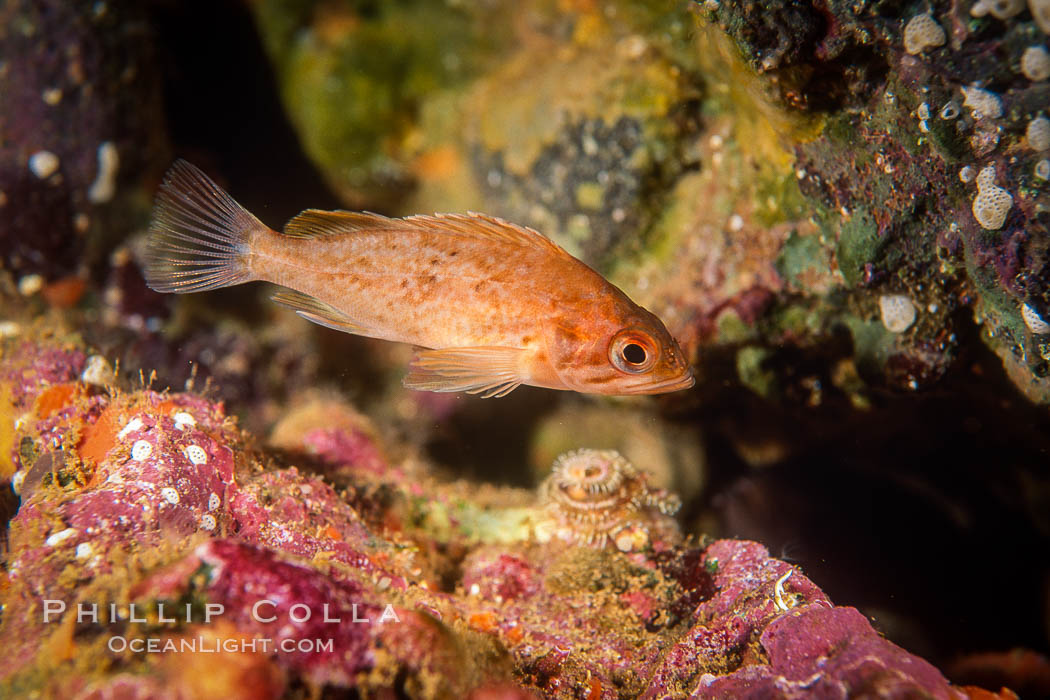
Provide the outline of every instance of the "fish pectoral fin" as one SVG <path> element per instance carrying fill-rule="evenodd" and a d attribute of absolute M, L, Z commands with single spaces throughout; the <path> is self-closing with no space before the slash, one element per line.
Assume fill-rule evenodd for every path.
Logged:
<path fill-rule="evenodd" d="M 312 322 L 335 330 L 358 335 L 374 337 L 372 330 L 357 323 L 343 312 L 309 295 L 292 290 L 282 290 L 271 296 L 271 300 L 280 305 L 293 310 L 301 317 Z"/>
<path fill-rule="evenodd" d="M 472 394 L 479 394 L 484 398 L 505 396 L 525 381 L 520 365 L 526 350 L 506 347 L 462 347 L 420 351 L 410 365 L 410 372 L 403 381 L 405 387 L 416 390 L 443 392 L 454 392 L 461 391 Z"/>

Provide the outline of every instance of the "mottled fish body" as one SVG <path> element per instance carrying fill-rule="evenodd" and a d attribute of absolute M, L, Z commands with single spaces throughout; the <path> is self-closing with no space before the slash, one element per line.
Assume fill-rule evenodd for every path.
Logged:
<path fill-rule="evenodd" d="M 660 393 L 690 387 L 694 379 L 680 349 L 661 322 L 593 270 L 535 231 L 476 213 L 391 218 L 365 213 L 307 210 L 291 220 L 282 233 L 271 230 L 233 200 L 196 167 L 179 160 L 168 173 L 158 195 L 149 240 L 146 275 L 149 285 L 158 292 L 198 292 L 260 279 L 285 287 L 272 298 L 311 321 L 345 332 L 421 346 L 404 385 L 417 389 L 503 395 L 521 384 L 602 394 Z"/>

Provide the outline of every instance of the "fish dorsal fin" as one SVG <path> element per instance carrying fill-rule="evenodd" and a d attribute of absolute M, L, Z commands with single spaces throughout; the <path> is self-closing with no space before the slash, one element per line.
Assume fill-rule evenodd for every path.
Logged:
<path fill-rule="evenodd" d="M 523 246 L 538 246 L 559 254 L 568 255 L 560 246 L 534 229 L 511 223 L 499 218 L 475 212 L 465 214 L 448 213 L 429 215 L 416 215 L 407 217 L 403 220 L 432 231 L 464 236 L 485 238 L 496 241 L 507 242 Z"/>
<path fill-rule="evenodd" d="M 547 237 L 533 229 L 508 222 L 500 218 L 474 212 L 464 214 L 448 213 L 429 215 L 414 215 L 400 219 L 367 212 L 331 211 L 307 209 L 292 219 L 285 225 L 284 234 L 294 238 L 315 238 L 334 235 L 342 235 L 365 231 L 403 231 L 413 229 L 442 234 L 489 239 L 528 247 L 539 246 L 557 254 L 568 255 L 563 249 Z"/>
<path fill-rule="evenodd" d="M 371 337 L 376 337 L 375 331 L 356 322 L 343 312 L 316 298 L 290 289 L 284 289 L 272 295 L 271 300 L 278 304 L 295 311 L 297 315 L 312 322 L 338 331 Z"/>
<path fill-rule="evenodd" d="M 484 398 L 504 396 L 522 383 L 524 379 L 520 365 L 525 350 L 507 347 L 460 347 L 420 351 L 411 364 L 409 373 L 403 381 L 404 386 L 411 389 L 440 392 L 463 392 L 480 395 Z"/>
<path fill-rule="evenodd" d="M 349 234 L 365 230 L 386 230 L 399 228 L 400 220 L 368 212 L 353 212 L 338 210 L 330 211 L 314 209 L 307 209 L 289 221 L 283 231 L 284 235 L 295 238 L 315 238 L 327 236 Z"/>

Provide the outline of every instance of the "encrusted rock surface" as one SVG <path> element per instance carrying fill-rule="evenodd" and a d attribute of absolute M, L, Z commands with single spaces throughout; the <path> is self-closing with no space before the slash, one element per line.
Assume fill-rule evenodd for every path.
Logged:
<path fill-rule="evenodd" d="M 23 502 L 11 522 L 0 638 L 9 655 L 0 678 L 5 694 L 44 692 L 94 699 L 119 692 L 153 697 L 198 698 L 204 673 L 212 679 L 208 687 L 235 697 L 281 697 L 299 687 L 403 692 L 415 697 L 579 697 L 737 697 L 746 687 L 772 697 L 796 697 L 799 692 L 874 693 L 881 697 L 966 697 L 930 665 L 879 636 L 856 609 L 836 606 L 801 571 L 748 541 L 680 542 L 674 526 L 651 527 L 629 554 L 579 537 L 579 546 L 537 535 L 548 513 L 533 493 L 444 482 L 419 472 L 419 465 L 389 463 L 363 417 L 336 419 L 326 428 L 311 425 L 311 417 L 337 414 L 303 409 L 280 430 L 281 451 L 275 452 L 239 430 L 222 405 L 191 394 L 101 390 L 79 381 L 86 355 L 75 340 L 44 339 L 7 341 L 0 364 L 4 419 L 14 425 L 15 442 L 5 445 L 5 478 L 17 486 Z M 652 490 L 633 510 L 617 500 L 616 532 L 632 517 L 645 522 L 672 497 Z M 583 453 L 565 458 L 593 481 L 588 460 L 623 460 L 612 452 Z M 616 483 L 641 479 L 625 462 Z M 134 644 L 152 645 L 168 653 L 135 652 Z"/>

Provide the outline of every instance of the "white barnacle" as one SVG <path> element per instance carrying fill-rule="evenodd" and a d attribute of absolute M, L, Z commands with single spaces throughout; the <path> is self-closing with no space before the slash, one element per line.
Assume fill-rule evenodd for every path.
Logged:
<path fill-rule="evenodd" d="M 985 0 L 989 6 L 989 12 L 998 19 L 1008 19 L 1017 15 L 1024 11 L 1025 7 L 1025 0 Z"/>
<path fill-rule="evenodd" d="M 880 312 L 882 323 L 887 330 L 893 333 L 903 333 L 914 323 L 916 316 L 916 309 L 910 298 L 904 295 L 896 294 L 894 295 L 882 295 L 879 299 Z"/>
<path fill-rule="evenodd" d="M 119 439 L 123 439 L 131 432 L 139 430 L 143 427 L 143 421 L 137 417 L 130 421 L 118 432 L 117 437 Z"/>
<path fill-rule="evenodd" d="M 987 165 L 979 171 L 976 177 L 976 183 L 978 190 L 995 185 L 996 173 L 996 169 L 994 165 Z"/>
<path fill-rule="evenodd" d="M 119 153 L 114 143 L 110 141 L 105 141 L 98 146 L 97 153 L 98 172 L 94 181 L 88 189 L 88 198 L 90 202 L 97 204 L 109 202 L 114 196 L 116 189 L 116 176 L 119 165 Z"/>
<path fill-rule="evenodd" d="M 994 92 L 975 86 L 963 86 L 961 90 L 964 97 L 964 106 L 971 108 L 976 118 L 990 118 L 995 119 L 1002 116 L 1002 102 L 1000 97 Z"/>
<path fill-rule="evenodd" d="M 58 170 L 60 163 L 58 156 L 51 152 L 46 150 L 41 150 L 32 154 L 28 160 L 28 166 L 32 173 L 39 179 L 45 179 L 49 177 Z"/>
<path fill-rule="evenodd" d="M 988 14 L 1002 20 L 1008 19 L 1018 14 L 1024 10 L 1025 4 L 1025 0 L 977 0 L 971 8 L 970 14 L 975 17 L 982 17 Z"/>
<path fill-rule="evenodd" d="M 138 440 L 133 444 L 131 452 L 132 459 L 136 461 L 142 461 L 148 458 L 152 453 L 153 449 L 152 444 L 145 440 Z"/>
<path fill-rule="evenodd" d="M 77 545 L 75 552 L 75 557 L 80 560 L 87 559 L 92 555 L 93 551 L 91 544 L 87 542 L 84 542 Z"/>
<path fill-rule="evenodd" d="M 209 495 L 207 507 L 209 511 L 213 511 L 217 509 L 221 504 L 221 499 L 219 495 L 213 492 Z"/>
<path fill-rule="evenodd" d="M 185 429 L 187 426 L 192 427 L 196 425 L 196 420 L 189 412 L 181 411 L 174 414 L 174 420 L 175 428 L 181 431 Z"/>
<path fill-rule="evenodd" d="M 1044 180 L 1050 180 L 1050 159 L 1041 159 L 1035 164 L 1034 171 L 1034 176 L 1039 179 Z"/>
<path fill-rule="evenodd" d="M 964 183 L 969 183 L 975 178 L 976 172 L 972 165 L 966 165 L 959 170 L 958 177 Z"/>
<path fill-rule="evenodd" d="M 1040 82 L 1050 78 L 1050 53 L 1041 45 L 1027 47 L 1022 55 L 1020 64 L 1022 74 L 1031 81 L 1036 82 Z"/>
<path fill-rule="evenodd" d="M 1031 332 L 1037 335 L 1042 335 L 1050 333 L 1050 323 L 1047 323 L 1037 311 L 1027 302 L 1022 304 L 1021 309 L 1021 315 L 1026 325 Z"/>
<path fill-rule="evenodd" d="M 32 296 L 42 290 L 46 280 L 39 274 L 28 274 L 19 279 L 18 286 L 19 293 L 27 297 Z"/>
<path fill-rule="evenodd" d="M 216 518 L 210 514 L 203 514 L 200 519 L 200 528 L 209 532 L 215 530 L 217 523 Z"/>
<path fill-rule="evenodd" d="M 1040 152 L 1050 149 L 1050 119 L 1041 116 L 1035 118 L 1030 121 L 1026 129 L 1026 138 L 1030 147 L 1035 151 Z"/>
<path fill-rule="evenodd" d="M 957 103 L 953 100 L 950 100 L 942 106 L 939 115 L 942 120 L 950 121 L 960 117 L 960 109 Z"/>
<path fill-rule="evenodd" d="M 1012 206 L 1012 196 L 1006 189 L 993 185 L 989 185 L 984 188 L 980 188 L 972 203 L 972 210 L 974 217 L 982 228 L 989 230 L 996 230 L 1002 227 Z"/>
<path fill-rule="evenodd" d="M 45 544 L 50 547 L 54 547 L 77 534 L 77 530 L 73 528 L 67 528 L 51 535 L 45 540 Z"/>
<path fill-rule="evenodd" d="M 81 374 L 81 379 L 84 383 L 95 386 L 104 387 L 108 385 L 113 379 L 113 372 L 104 356 L 98 355 L 93 355 L 88 358 L 85 368 Z"/>
<path fill-rule="evenodd" d="M 205 464 L 207 461 L 207 454 L 204 449 L 197 445 L 190 445 L 185 448 L 185 454 L 191 463 L 198 465 Z"/>
<path fill-rule="evenodd" d="M 178 490 L 172 487 L 164 487 L 159 491 L 163 499 L 172 505 L 177 505 L 180 501 L 180 496 Z"/>
<path fill-rule="evenodd" d="M 1042 30 L 1044 34 L 1050 34 L 1050 0 L 1028 0 L 1028 6 L 1033 19 L 1038 27 Z"/>
<path fill-rule="evenodd" d="M 912 55 L 916 55 L 928 49 L 938 47 L 944 44 L 946 40 L 945 32 L 930 14 L 920 14 L 911 18 L 904 29 L 903 40 L 905 50 Z"/>

